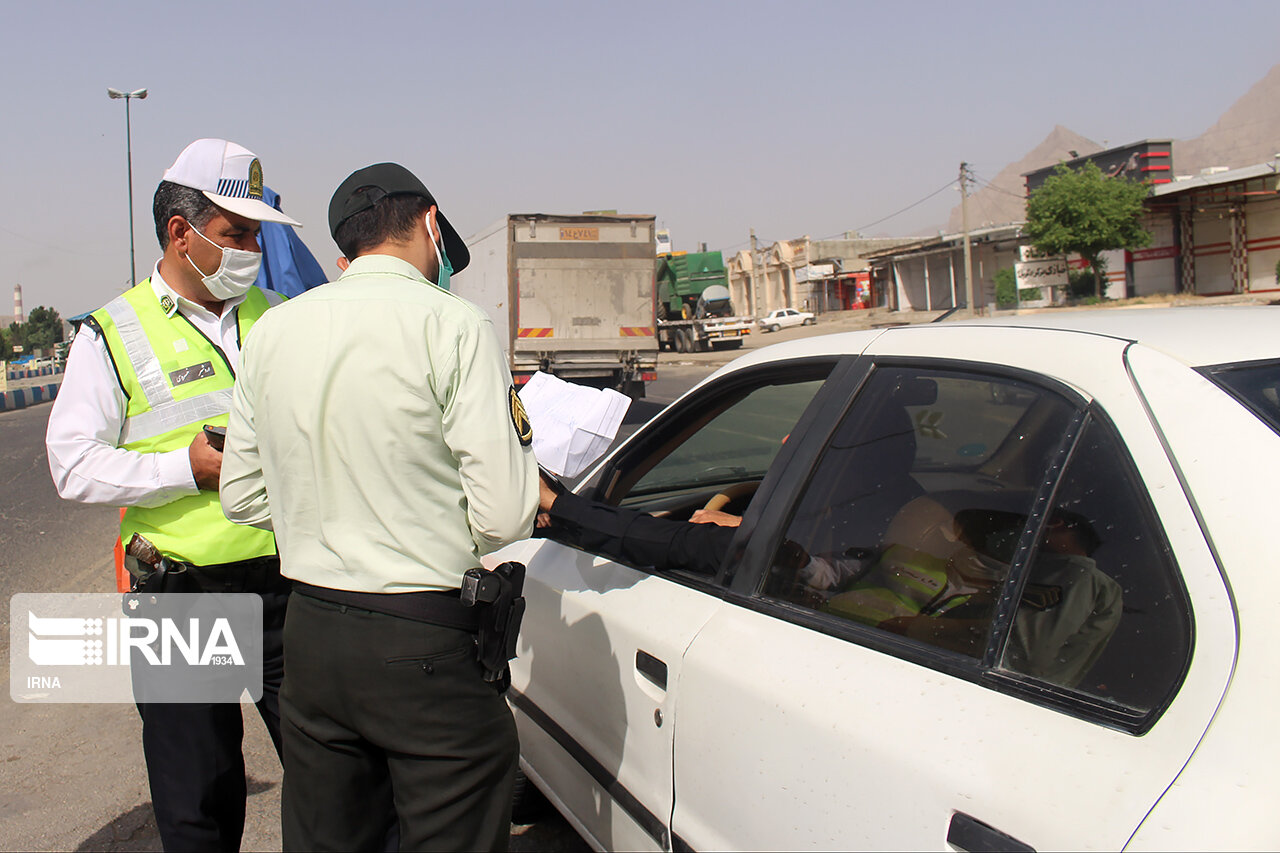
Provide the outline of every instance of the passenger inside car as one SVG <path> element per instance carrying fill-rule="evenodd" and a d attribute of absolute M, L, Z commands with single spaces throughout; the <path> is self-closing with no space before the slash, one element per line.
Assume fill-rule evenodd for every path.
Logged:
<path fill-rule="evenodd" d="M 1016 615 L 1005 659 L 1005 667 L 1066 687 L 1076 687 L 1097 661 L 1121 622 L 1123 599 L 1122 586 L 1099 569 L 1092 555 L 1102 543 L 1093 526 L 1082 515 L 1058 509 L 1049 520 L 1028 580 L 1028 589 L 1042 591 L 1039 596 L 1025 595 Z"/>
<path fill-rule="evenodd" d="M 822 610 L 976 658 L 984 653 L 998 596 L 1010 566 L 975 547 L 975 536 L 934 499 L 921 496 L 904 507 L 889 526 L 884 546 L 874 559 L 812 557 L 800 574 L 820 594 L 827 592 Z M 1102 654 L 1122 617 L 1121 585 L 1099 570 L 1091 555 L 1102 543 L 1092 525 L 1081 515 L 1058 508 L 1047 523 L 1018 608 L 1005 657 L 1006 668 L 1066 687 L 1076 686 Z M 998 539 L 1006 534 L 994 530 L 987 536 Z"/>

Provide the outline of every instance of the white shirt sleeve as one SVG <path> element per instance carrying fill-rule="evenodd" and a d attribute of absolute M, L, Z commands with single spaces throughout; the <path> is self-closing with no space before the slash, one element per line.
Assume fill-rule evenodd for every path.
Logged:
<path fill-rule="evenodd" d="M 86 324 L 77 334 L 69 350 L 65 374 L 48 421 L 46 440 L 50 473 L 61 498 L 89 504 L 155 507 L 198 492 L 186 447 L 165 453 L 143 453 L 118 449 L 127 404 L 105 342 Z"/>

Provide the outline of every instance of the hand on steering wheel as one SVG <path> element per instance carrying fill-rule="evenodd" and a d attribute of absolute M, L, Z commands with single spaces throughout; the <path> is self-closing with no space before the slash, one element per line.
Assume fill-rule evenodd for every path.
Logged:
<path fill-rule="evenodd" d="M 723 488 L 709 499 L 702 509 L 706 511 L 717 512 L 734 501 L 752 495 L 759 486 L 759 482 L 744 482 L 727 486 Z"/>

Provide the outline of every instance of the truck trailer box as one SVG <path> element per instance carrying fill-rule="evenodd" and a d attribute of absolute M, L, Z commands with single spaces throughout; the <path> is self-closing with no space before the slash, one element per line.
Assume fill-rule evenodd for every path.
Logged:
<path fill-rule="evenodd" d="M 481 307 L 491 317 L 517 383 L 522 383 L 540 369 L 570 381 L 602 387 L 613 387 L 635 397 L 643 396 L 644 382 L 654 378 L 658 348 L 655 334 L 654 215 L 558 215 L 554 214 L 509 214 L 466 240 L 472 258 L 470 266 L 454 279 L 450 289 Z"/>

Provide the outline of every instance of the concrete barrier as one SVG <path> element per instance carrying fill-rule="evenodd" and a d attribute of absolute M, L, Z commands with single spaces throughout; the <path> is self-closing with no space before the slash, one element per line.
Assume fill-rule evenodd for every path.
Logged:
<path fill-rule="evenodd" d="M 26 408 L 27 400 L 26 389 L 16 389 L 4 392 L 0 392 L 0 411 Z"/>
<path fill-rule="evenodd" d="M 0 392 L 0 411 L 22 409 L 28 406 L 51 401 L 57 397 L 61 382 L 21 388 Z"/>
<path fill-rule="evenodd" d="M 63 369 L 59 367 L 47 367 L 14 370 L 12 369 L 6 371 L 7 378 L 12 381 L 49 376 L 62 375 Z"/>

